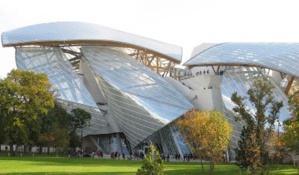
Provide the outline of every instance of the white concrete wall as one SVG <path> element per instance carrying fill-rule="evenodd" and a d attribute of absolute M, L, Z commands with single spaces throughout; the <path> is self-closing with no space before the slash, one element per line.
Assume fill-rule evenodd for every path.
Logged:
<path fill-rule="evenodd" d="M 8 145 L 1 145 L 1 149 L 2 153 L 4 151 L 10 151 L 10 146 Z M 39 153 L 39 151 L 40 147 L 34 146 L 31 148 L 32 153 Z M 18 146 L 18 150 L 16 151 L 23 152 L 24 152 L 24 146 L 20 145 L 22 146 Z M 42 147 L 42 151 L 43 153 L 47 153 L 48 152 L 48 148 L 46 147 Z M 55 148 L 54 147 L 50 147 L 50 153 L 54 153 L 55 152 Z M 16 149 L 16 145 L 13 145 L 13 150 L 15 150 Z M 5 149 L 7 146 L 7 150 Z"/>
<path fill-rule="evenodd" d="M 217 75 L 205 74 L 200 74 L 202 75 L 195 76 L 188 79 L 182 80 L 180 82 L 172 78 L 168 77 L 165 78 L 166 82 L 167 81 L 174 87 L 179 91 L 193 104 L 195 108 L 202 110 L 215 110 L 222 111 L 222 102 L 220 90 L 221 77 Z M 197 96 L 197 98 L 194 97 Z"/>

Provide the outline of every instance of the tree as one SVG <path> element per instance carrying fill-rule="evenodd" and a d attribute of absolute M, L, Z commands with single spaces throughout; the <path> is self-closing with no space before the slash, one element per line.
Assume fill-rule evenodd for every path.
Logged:
<path fill-rule="evenodd" d="M 74 109 L 72 109 L 71 112 L 73 116 L 72 120 L 73 124 L 73 128 L 76 129 L 83 129 L 85 127 L 90 125 L 91 114 L 88 112 L 82 109 L 78 108 Z"/>
<path fill-rule="evenodd" d="M 140 169 L 139 168 L 136 174 L 137 175 L 163 175 L 163 170 L 164 166 L 163 162 L 159 153 L 153 144 L 150 144 L 150 146 L 148 152 L 147 152 L 143 161 L 143 164 Z"/>
<path fill-rule="evenodd" d="M 69 133 L 71 132 L 72 126 L 72 116 L 63 108 L 56 102 L 55 103 L 54 108 L 50 109 L 49 111 L 45 116 L 41 118 L 42 130 L 40 135 L 39 136 L 39 143 L 41 146 L 54 147 L 65 147 L 69 146 L 69 137 L 70 139 Z"/>
<path fill-rule="evenodd" d="M 73 130 L 72 134 L 74 134 L 74 133 L 77 129 L 81 129 L 81 151 L 82 149 L 82 142 L 83 132 L 83 128 L 90 125 L 91 115 L 90 113 L 82 109 L 78 108 L 74 109 L 72 109 L 71 112 L 73 116 L 72 120 L 73 126 Z M 72 137 L 72 139 L 71 141 L 75 141 L 76 137 Z M 75 136 L 73 135 L 72 135 L 70 136 Z M 72 142 L 74 143 L 76 142 Z"/>
<path fill-rule="evenodd" d="M 289 103 L 291 107 L 293 116 L 292 118 L 284 121 L 284 133 L 282 138 L 285 143 L 287 150 L 292 154 L 299 154 L 299 90 L 297 90 L 290 98 Z"/>
<path fill-rule="evenodd" d="M 280 133 L 278 133 L 279 131 L 272 130 L 268 138 L 267 146 L 268 148 L 269 153 L 269 157 L 270 163 L 281 163 L 283 158 L 283 154 L 284 154 L 286 150 L 285 149 L 285 144 L 280 135 L 284 135 Z"/>
<path fill-rule="evenodd" d="M 47 113 L 49 107 L 53 107 L 54 99 L 51 93 L 50 94 L 51 85 L 48 80 L 48 77 L 44 74 L 40 74 L 29 71 L 16 70 L 12 70 L 5 79 L 0 81 L 0 106 L 2 114 L 4 117 L 4 121 L 5 125 L 4 130 L 6 134 L 6 137 L 9 142 L 12 152 L 12 145 L 15 144 L 19 145 L 21 144 L 25 145 L 31 144 L 34 140 L 31 136 L 39 134 L 40 128 L 39 117 Z"/>
<path fill-rule="evenodd" d="M 6 136 L 4 130 L 5 124 L 5 120 L 3 119 L 5 119 L 4 115 L 2 111 L 0 111 L 0 152 L 1 150 L 1 144 L 5 143 L 6 139 Z M 0 81 L 0 89 L 1 87 L 1 79 Z M 1 96 L 0 99 L 1 101 Z M 1 89 L 0 91 L 1 93 Z"/>
<path fill-rule="evenodd" d="M 292 121 L 296 121 L 299 122 L 299 90 L 298 90 L 294 92 L 290 97 L 289 103 L 291 107 L 293 113 L 293 117 L 294 117 Z"/>
<path fill-rule="evenodd" d="M 177 125 L 180 131 L 182 136 L 187 142 L 191 148 L 194 154 L 201 159 L 201 164 L 204 156 L 210 161 L 210 174 L 214 173 L 213 172 L 215 163 L 219 162 L 223 158 L 223 154 L 227 149 L 230 140 L 232 129 L 231 125 L 228 122 L 223 116 L 221 112 L 213 111 L 199 111 L 194 109 L 184 114 L 184 118 L 177 120 Z M 202 169 L 204 173 L 203 165 L 202 163 Z"/>
<path fill-rule="evenodd" d="M 5 136 L 4 127 L 5 127 L 3 118 L 5 117 L 2 117 L 1 113 L 0 115 L 0 152 L 1 150 L 1 146 L 5 141 L 6 137 Z"/>
<path fill-rule="evenodd" d="M 81 143 L 80 138 L 76 132 L 77 131 L 71 131 L 69 135 L 69 147 L 74 148 L 82 146 L 79 144 Z"/>
<path fill-rule="evenodd" d="M 284 142 L 287 150 L 290 154 L 294 156 L 294 155 L 299 154 L 299 122 L 295 121 L 292 122 L 287 124 L 284 124 L 284 134 L 282 135 L 282 139 Z"/>
<path fill-rule="evenodd" d="M 252 173 L 255 174 L 259 168 L 263 174 L 265 167 L 268 161 L 268 152 L 266 144 L 267 138 L 272 130 L 275 122 L 278 119 L 280 110 L 283 105 L 282 101 L 279 102 L 275 101 L 272 92 L 273 86 L 267 78 L 256 77 L 253 82 L 252 87 L 247 91 L 248 96 L 244 97 L 238 96 L 237 92 L 233 93 L 231 99 L 236 105 L 233 110 L 236 114 L 236 120 L 242 120 L 246 123 L 242 131 L 241 138 L 238 143 L 238 147 L 235 149 L 236 155 L 236 159 L 239 165 L 247 165 Z M 247 98 L 256 109 L 250 109 L 245 105 L 245 101 Z"/>

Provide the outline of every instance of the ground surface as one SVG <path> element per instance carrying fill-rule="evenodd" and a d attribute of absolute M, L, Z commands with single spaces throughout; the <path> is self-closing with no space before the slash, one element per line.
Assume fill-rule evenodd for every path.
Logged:
<path fill-rule="evenodd" d="M 115 174 L 128 175 L 135 174 L 137 170 L 141 166 L 142 162 L 139 160 L 119 160 L 103 159 L 81 158 L 52 157 L 14 157 L 0 156 L 0 174 L 31 174 L 35 175 L 42 174 L 81 174 L 85 175 L 90 174 L 94 174 L 117 175 Z M 202 172 L 198 162 L 165 162 L 165 169 L 164 173 L 167 175 L 183 175 L 202 174 Z M 216 165 L 214 174 L 219 175 L 238 175 L 239 171 L 237 167 L 233 164 L 220 164 Z M 271 169 L 270 175 L 286 174 L 291 175 L 297 175 L 298 171 L 290 165 L 274 165 Z M 208 170 L 208 165 L 205 165 L 205 169 Z"/>

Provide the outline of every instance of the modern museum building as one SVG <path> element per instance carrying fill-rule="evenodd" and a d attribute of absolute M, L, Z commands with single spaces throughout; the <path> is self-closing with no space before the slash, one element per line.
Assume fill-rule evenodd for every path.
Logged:
<path fill-rule="evenodd" d="M 182 51 L 181 47 L 90 23 L 74 22 L 56 22 L 33 25 L 12 30 L 2 33 L 2 47 L 14 47 L 17 68 L 47 74 L 56 92 L 56 100 L 68 111 L 78 107 L 84 109 L 93 115 L 89 126 L 83 129 L 83 148 L 95 150 L 101 149 L 105 155 L 115 151 L 127 155 L 137 150 L 144 150 L 149 142 L 153 142 L 162 153 L 173 155 L 183 155 L 192 152 L 182 138 L 174 123 L 179 118 L 186 112 L 194 108 L 201 110 L 214 110 L 221 111 L 233 127 L 233 132 L 230 147 L 236 147 L 243 123 L 234 120 L 233 103 L 230 96 L 237 91 L 239 95 L 245 96 L 251 86 L 254 76 L 264 76 L 269 78 L 274 87 L 273 93 L 276 99 L 284 101 L 284 106 L 281 110 L 276 126 L 279 127 L 279 123 L 291 116 L 288 107 L 288 96 L 297 86 L 299 74 L 299 43 L 236 43 L 202 44 L 194 48 L 193 52 L 189 60 L 182 64 Z M 255 108 L 248 102 L 248 108 Z"/>

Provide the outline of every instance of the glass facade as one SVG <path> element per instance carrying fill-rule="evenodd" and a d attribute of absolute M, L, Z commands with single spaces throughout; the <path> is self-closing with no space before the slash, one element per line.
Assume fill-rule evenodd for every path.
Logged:
<path fill-rule="evenodd" d="M 183 64 L 188 66 L 213 65 L 244 65 L 265 67 L 270 69 L 275 70 L 289 74 L 294 76 L 299 77 L 299 43 L 223 43 L 221 44 L 215 45 L 203 51 L 196 54 L 188 61 Z"/>
<path fill-rule="evenodd" d="M 132 148 L 139 144 L 146 138 L 156 131 L 183 114 L 186 111 L 193 107 L 184 96 L 172 87 L 161 77 L 147 67 L 139 63 L 130 57 L 121 48 L 101 47 L 82 47 L 81 50 L 83 55 L 83 59 L 89 67 L 95 74 L 100 86 L 104 93 L 107 103 L 108 115 L 102 113 L 80 77 L 85 75 L 78 75 L 79 70 L 75 70 L 69 61 L 68 55 L 59 47 L 16 47 L 16 60 L 18 68 L 47 74 L 51 83 L 55 89 L 57 98 L 69 112 L 73 109 L 77 107 L 83 108 L 92 114 L 91 126 L 83 129 L 83 135 L 96 134 L 101 134 L 100 129 L 109 126 L 109 121 L 116 121 L 126 136 Z M 108 120 L 104 117 L 112 117 L 116 120 Z"/>
<path fill-rule="evenodd" d="M 57 91 L 57 97 L 63 100 L 81 104 L 94 107 L 98 107 L 95 102 L 79 77 L 73 70 L 71 65 L 60 48 L 52 47 L 24 47 L 16 49 L 16 62 L 18 69 L 31 70 L 35 72 L 43 73 L 47 74 L 51 83 Z"/>
<path fill-rule="evenodd" d="M 184 96 L 172 87 L 161 77 L 147 67 L 139 63 L 130 57 L 119 48 L 99 47 L 82 47 L 81 49 L 84 57 L 85 57 L 92 68 L 97 74 L 106 97 L 108 101 L 108 106 L 133 147 L 135 146 L 154 132 L 183 114 L 187 110 L 191 109 L 193 107 Z"/>
<path fill-rule="evenodd" d="M 21 47 L 23 48 L 16 47 L 16 62 L 19 69 L 27 70 L 31 70 L 35 72 L 47 74 L 50 81 L 56 92 L 56 97 L 67 111 L 70 112 L 72 109 L 79 108 L 83 109 L 91 113 L 92 117 L 91 122 L 90 120 L 91 125 L 83 130 L 83 136 L 98 133 L 99 128 L 107 126 L 108 124 L 106 120 L 103 116 L 89 92 L 86 88 L 84 84 L 79 77 L 73 70 L 72 66 L 68 61 L 65 55 L 60 48 L 54 47 Z"/>

